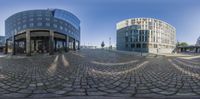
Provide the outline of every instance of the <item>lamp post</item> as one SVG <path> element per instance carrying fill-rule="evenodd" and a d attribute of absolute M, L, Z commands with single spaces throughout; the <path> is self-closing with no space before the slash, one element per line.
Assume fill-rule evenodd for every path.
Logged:
<path fill-rule="evenodd" d="M 142 55 L 142 43 L 140 43 L 140 47 L 141 57 Z"/>
<path fill-rule="evenodd" d="M 111 50 L 111 37 L 109 37 L 109 50 Z"/>

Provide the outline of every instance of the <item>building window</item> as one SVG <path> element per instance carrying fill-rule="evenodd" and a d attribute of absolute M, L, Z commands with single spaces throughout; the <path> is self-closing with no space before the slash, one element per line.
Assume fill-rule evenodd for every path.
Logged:
<path fill-rule="evenodd" d="M 50 25 L 50 23 L 46 23 L 45 25 L 49 27 Z"/>
<path fill-rule="evenodd" d="M 51 15 L 52 14 L 46 13 L 45 16 L 50 17 Z"/>
<path fill-rule="evenodd" d="M 35 19 L 31 18 L 30 17 L 29 21 L 33 21 Z"/>
<path fill-rule="evenodd" d="M 34 26 L 34 23 L 30 23 L 29 26 L 32 27 Z"/>
<path fill-rule="evenodd" d="M 42 16 L 42 14 L 40 13 L 38 13 L 37 16 Z"/>
<path fill-rule="evenodd" d="M 137 48 L 141 48 L 141 44 L 137 44 L 136 47 Z"/>
<path fill-rule="evenodd" d="M 135 44 L 131 44 L 131 48 L 135 48 Z"/>
<path fill-rule="evenodd" d="M 39 20 L 41 21 L 43 19 L 40 17 L 36 19 Z"/>
<path fill-rule="evenodd" d="M 157 48 L 157 44 L 154 44 L 154 48 Z"/>
<path fill-rule="evenodd" d="M 21 22 L 25 23 L 27 21 L 25 19 Z"/>
<path fill-rule="evenodd" d="M 47 21 L 50 21 L 50 18 L 46 18 Z"/>
<path fill-rule="evenodd" d="M 143 44 L 142 46 L 143 48 L 147 48 L 147 44 Z"/>
<path fill-rule="evenodd" d="M 24 26 L 23 24 L 23 29 L 27 27 L 26 23 Z"/>
<path fill-rule="evenodd" d="M 54 19 L 54 22 L 58 22 L 58 20 Z"/>
<path fill-rule="evenodd" d="M 128 48 L 128 44 L 126 44 L 125 47 Z"/>
<path fill-rule="evenodd" d="M 52 27 L 57 28 L 57 25 L 55 24 L 52 25 L 54 26 Z"/>
<path fill-rule="evenodd" d="M 128 42 L 128 37 L 125 37 L 125 42 Z"/>
<path fill-rule="evenodd" d="M 42 23 L 40 21 L 38 24 L 37 22 L 37 26 L 42 26 Z"/>
<path fill-rule="evenodd" d="M 18 29 L 19 30 L 22 28 L 19 26 Z"/>
<path fill-rule="evenodd" d="M 67 28 L 64 29 L 66 33 L 68 30 Z"/>
<path fill-rule="evenodd" d="M 127 33 L 126 31 L 125 36 L 128 36 L 128 32 Z"/>
<path fill-rule="evenodd" d="M 63 30 L 63 28 L 64 27 L 60 26 L 60 29 Z"/>

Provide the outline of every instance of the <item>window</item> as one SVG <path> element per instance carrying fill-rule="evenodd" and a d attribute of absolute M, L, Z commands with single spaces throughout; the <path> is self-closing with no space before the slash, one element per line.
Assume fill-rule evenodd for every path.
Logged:
<path fill-rule="evenodd" d="M 30 23 L 29 26 L 32 27 L 34 26 L 34 23 Z"/>
<path fill-rule="evenodd" d="M 23 29 L 27 27 L 27 25 L 25 23 L 23 26 Z"/>
<path fill-rule="evenodd" d="M 128 36 L 128 32 L 126 32 L 125 35 Z"/>
<path fill-rule="evenodd" d="M 64 27 L 60 26 L 60 29 L 63 30 L 63 28 Z"/>
<path fill-rule="evenodd" d="M 132 38 L 130 38 L 130 42 L 132 42 Z"/>
<path fill-rule="evenodd" d="M 57 25 L 55 24 L 52 25 L 54 26 L 52 27 L 57 28 Z"/>
<path fill-rule="evenodd" d="M 143 48 L 147 48 L 147 44 L 143 44 L 142 46 Z"/>
<path fill-rule="evenodd" d="M 42 16 L 42 14 L 40 13 L 38 13 L 37 16 Z"/>
<path fill-rule="evenodd" d="M 66 33 L 68 30 L 67 28 L 64 29 Z"/>
<path fill-rule="evenodd" d="M 29 17 L 33 17 L 35 15 L 31 14 L 30 13 Z"/>
<path fill-rule="evenodd" d="M 48 21 L 50 21 L 50 18 L 44 18 Z"/>
<path fill-rule="evenodd" d="M 27 21 L 25 19 L 21 22 L 25 23 Z"/>
<path fill-rule="evenodd" d="M 128 44 L 126 44 L 125 47 L 128 48 Z"/>
<path fill-rule="evenodd" d="M 30 17 L 29 21 L 33 21 L 35 19 L 31 18 Z"/>
<path fill-rule="evenodd" d="M 131 44 L 131 48 L 135 48 L 135 44 Z"/>
<path fill-rule="evenodd" d="M 22 28 L 19 26 L 18 29 L 19 30 Z"/>
<path fill-rule="evenodd" d="M 154 44 L 154 48 L 157 48 L 157 44 Z"/>
<path fill-rule="evenodd" d="M 125 42 L 128 42 L 128 37 L 125 37 Z"/>
<path fill-rule="evenodd" d="M 49 27 L 50 25 L 50 23 L 46 23 L 45 25 Z"/>
<path fill-rule="evenodd" d="M 54 22 L 58 22 L 58 20 L 54 19 Z"/>
<path fill-rule="evenodd" d="M 42 23 L 40 21 L 38 24 L 37 22 L 37 26 L 42 26 Z"/>
<path fill-rule="evenodd" d="M 137 48 L 141 48 L 141 44 L 137 44 L 136 47 Z"/>
<path fill-rule="evenodd" d="M 41 21 L 43 19 L 40 17 L 36 19 L 39 20 Z"/>

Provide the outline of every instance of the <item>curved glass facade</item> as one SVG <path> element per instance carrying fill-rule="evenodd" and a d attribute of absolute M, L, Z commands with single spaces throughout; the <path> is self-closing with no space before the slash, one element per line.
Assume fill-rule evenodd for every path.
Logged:
<path fill-rule="evenodd" d="M 12 52 L 13 54 L 18 53 L 26 53 L 27 55 L 31 55 L 31 53 L 47 53 L 52 54 L 55 52 L 63 50 L 61 51 L 75 50 L 80 48 L 80 21 L 76 16 L 69 12 L 64 10 L 58 9 L 47 9 L 45 10 L 33 10 L 23 11 L 15 14 L 6 19 L 5 24 L 6 47 L 6 53 L 8 52 Z"/>
<path fill-rule="evenodd" d="M 200 37 L 197 39 L 196 46 L 200 46 Z"/>
<path fill-rule="evenodd" d="M 152 53 L 170 53 L 174 50 L 176 42 L 176 31 L 174 27 L 167 23 L 163 21 L 157 19 L 149 18 L 134 18 L 132 19 L 127 19 L 122 21 L 118 23 L 117 24 L 116 29 L 117 27 L 117 49 L 119 50 L 138 51 L 142 51 Z"/>
<path fill-rule="evenodd" d="M 29 29 L 32 30 L 36 29 L 43 30 L 53 30 L 56 32 L 62 33 L 70 36 L 71 37 L 77 39 L 75 40 L 80 40 L 80 21 L 76 16 L 69 12 L 64 10 L 56 9 L 48 9 L 46 10 L 30 10 L 17 13 L 9 17 L 5 22 L 5 32 L 6 38 L 10 38 L 14 33 L 15 35 L 21 33 L 25 30 Z"/>

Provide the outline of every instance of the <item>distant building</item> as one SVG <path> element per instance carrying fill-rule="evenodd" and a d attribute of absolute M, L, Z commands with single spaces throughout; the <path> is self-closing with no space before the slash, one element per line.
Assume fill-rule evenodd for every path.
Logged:
<path fill-rule="evenodd" d="M 81 49 L 96 49 L 98 47 L 96 46 L 87 46 L 83 45 L 85 46 L 81 46 Z"/>
<path fill-rule="evenodd" d="M 80 45 L 80 21 L 75 15 L 70 12 L 64 10 L 58 9 L 40 9 L 36 10 L 29 10 L 16 13 L 9 17 L 5 20 L 5 24 L 6 46 L 6 53 L 11 49 L 13 54 L 18 53 L 25 53 L 29 56 L 32 53 L 47 53 L 52 54 L 57 51 L 70 49 L 73 50 L 79 49 Z"/>
<path fill-rule="evenodd" d="M 197 40 L 197 41 L 195 45 L 183 46 L 178 46 L 177 48 L 177 52 L 183 52 L 196 53 L 200 53 L 200 36 Z"/>
<path fill-rule="evenodd" d="M 157 19 L 149 18 L 133 18 L 131 19 L 127 19 L 122 21 L 118 23 L 117 24 L 116 29 L 117 27 L 117 50 L 134 51 L 144 52 L 151 53 L 169 53 L 173 52 L 176 46 L 176 29 L 171 25 L 163 21 Z"/>
<path fill-rule="evenodd" d="M 200 35 L 198 39 L 197 38 L 196 46 L 200 46 Z"/>
<path fill-rule="evenodd" d="M 0 36 L 0 52 L 4 52 L 3 51 L 5 44 L 5 37 L 4 36 Z"/>
<path fill-rule="evenodd" d="M 180 52 L 186 53 L 184 52 L 189 53 L 200 53 L 200 46 L 197 46 L 191 45 L 189 46 L 178 46 L 177 48 L 177 52 L 181 53 Z"/>

